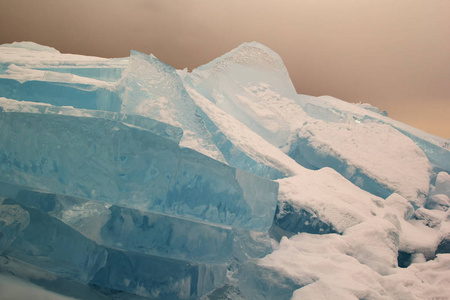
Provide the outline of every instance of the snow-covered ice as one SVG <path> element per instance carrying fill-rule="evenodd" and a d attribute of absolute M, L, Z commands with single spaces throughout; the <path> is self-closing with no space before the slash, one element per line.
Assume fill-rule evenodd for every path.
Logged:
<path fill-rule="evenodd" d="M 61 53 L 53 48 L 29 42 L 0 45 L 0 298 L 87 299 L 446 299 L 450 293 L 450 142 L 389 118 L 388 113 L 365 103 L 352 104 L 329 96 L 316 97 L 298 94 L 279 55 L 257 42 L 246 43 L 191 72 L 172 68 L 154 56 L 134 51 L 126 58 L 109 59 Z"/>

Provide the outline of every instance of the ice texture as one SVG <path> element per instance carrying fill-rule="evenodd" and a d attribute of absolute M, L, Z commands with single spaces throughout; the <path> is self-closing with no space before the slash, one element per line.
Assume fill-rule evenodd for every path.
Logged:
<path fill-rule="evenodd" d="M 219 265 L 210 266 L 203 264 L 190 263 L 185 261 L 140 254 L 129 251 L 125 252 L 100 246 L 62 222 L 40 210 L 32 207 L 21 205 L 20 208 L 29 214 L 30 221 L 4 253 L 4 255 L 11 256 L 63 277 L 75 279 L 80 282 L 116 290 L 120 290 L 145 296 L 156 296 L 166 299 L 184 299 L 195 298 L 211 290 L 222 282 L 225 277 L 226 267 Z M 2 206 L 17 206 L 17 202 L 6 199 Z"/>
<path fill-rule="evenodd" d="M 100 202 L 73 197 L 23 189 L 19 186 L 14 198 L 18 204 L 39 209 L 78 231 L 88 238 L 101 245 L 109 247 L 151 255 L 202 263 L 222 264 L 234 259 L 244 261 L 251 257 L 262 257 L 270 252 L 271 244 L 267 234 L 227 227 L 208 224 L 174 216 L 139 210 L 116 205 L 106 205 Z"/>
<path fill-rule="evenodd" d="M 201 94 L 212 101 L 218 108 L 231 115 L 259 135 L 276 146 L 282 146 L 287 140 L 290 134 L 291 126 L 290 122 L 295 121 L 285 117 L 284 110 L 290 108 L 284 103 L 296 97 L 296 92 L 288 73 L 280 57 L 274 52 L 261 44 L 253 42 L 243 44 L 237 48 L 205 65 L 199 67 L 193 70 L 186 80 Z M 300 118 L 304 113 L 300 109 L 296 118 Z"/>
<path fill-rule="evenodd" d="M 225 162 L 224 158 L 212 140 L 211 134 L 205 127 L 203 119 L 199 116 L 199 112 L 195 104 L 189 96 L 184 87 L 182 82 L 175 69 L 165 64 L 152 55 L 149 56 L 133 50 L 130 57 L 130 63 L 125 72 L 125 81 L 123 91 L 123 100 L 121 112 L 129 114 L 137 114 L 179 127 L 183 130 L 184 134 L 180 145 L 192 148 L 219 161 Z"/>
<path fill-rule="evenodd" d="M 314 97 L 297 93 L 279 55 L 257 42 L 247 43 L 192 71 L 175 69 L 153 56 L 134 51 L 127 58 L 109 59 L 59 53 L 57 49 L 28 42 L 0 45 L 0 298 L 36 293 L 51 297 L 91 299 L 439 299 L 450 295 L 450 176 L 450 142 L 388 118 L 386 112 L 367 104 L 353 104 L 328 96 Z M 44 287 L 47 291 L 36 289 L 32 284 Z"/>
<path fill-rule="evenodd" d="M 449 141 L 441 137 L 435 136 L 410 126 L 368 109 L 364 109 L 361 105 L 349 103 L 330 96 L 313 97 L 303 96 L 299 95 L 298 102 L 309 116 L 330 122 L 339 123 L 358 123 L 356 124 L 367 123 L 372 124 L 375 122 L 388 125 L 393 127 L 408 137 L 421 148 L 427 156 L 434 168 L 441 172 L 443 170 L 448 172 L 450 168 L 450 160 Z"/>
<path fill-rule="evenodd" d="M 1 174 L 0 180 L 57 193 L 101 201 L 112 204 L 122 204 L 131 208 L 166 213 L 222 225 L 264 231 L 271 226 L 277 195 L 277 183 L 260 178 L 218 162 L 187 148 L 181 148 L 172 141 L 145 130 L 116 121 L 92 117 L 79 117 L 59 114 L 8 112 L 2 111 L 0 115 L 0 125 L 3 133 L 0 139 Z"/>
<path fill-rule="evenodd" d="M 296 146 L 300 156 L 316 168 L 331 167 L 360 187 L 373 194 L 386 198 L 393 192 L 403 195 L 417 206 L 423 205 L 429 190 L 431 164 L 423 152 L 413 141 L 390 126 L 382 124 L 335 123 L 331 124 L 318 120 L 314 122 L 308 122 L 300 129 Z M 382 161 L 375 159 L 380 156 L 385 157 Z"/>

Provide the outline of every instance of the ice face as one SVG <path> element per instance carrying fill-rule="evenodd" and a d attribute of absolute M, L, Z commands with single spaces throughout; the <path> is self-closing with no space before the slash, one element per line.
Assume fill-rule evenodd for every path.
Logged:
<path fill-rule="evenodd" d="M 113 204 L 122 204 L 128 207 L 176 215 L 227 226 L 232 226 L 261 231 L 267 230 L 271 225 L 276 202 L 277 184 L 220 163 L 189 149 L 182 149 L 175 143 L 151 132 L 127 125 L 123 123 L 100 118 L 81 118 L 62 114 L 2 112 L 0 121 L 2 129 L 1 144 L 2 169 L 1 180 L 57 193 L 102 201 Z"/>
<path fill-rule="evenodd" d="M 225 278 L 226 267 L 222 265 L 207 265 L 149 255 L 140 254 L 130 251 L 126 252 L 100 246 L 66 224 L 38 209 L 22 205 L 18 206 L 16 201 L 6 199 L 2 205 L 2 212 L 8 210 L 10 214 L 13 210 L 19 217 L 25 214 L 29 215 L 29 221 L 3 253 L 4 255 L 11 256 L 66 278 L 75 279 L 80 282 L 105 288 L 124 291 L 148 297 L 155 296 L 166 299 L 189 299 L 196 298 L 210 291 L 222 283 Z"/>
<path fill-rule="evenodd" d="M 226 263 L 234 259 L 244 261 L 251 257 L 262 257 L 271 251 L 271 244 L 267 234 L 208 224 L 187 219 L 177 217 L 138 210 L 116 205 L 107 205 L 103 203 L 74 197 L 52 194 L 28 190 L 21 190 L 13 197 L 18 204 L 39 209 L 78 231 L 88 238 L 103 246 L 139 253 L 201 263 L 218 264 Z"/>
<path fill-rule="evenodd" d="M 188 147 L 213 158 L 220 161 L 225 162 L 224 158 L 212 140 L 211 134 L 205 127 L 195 104 L 189 96 L 184 87 L 175 69 L 163 63 L 153 56 L 149 56 L 133 50 L 130 57 L 130 63 L 125 72 L 124 86 L 122 95 L 123 101 L 121 111 L 123 113 L 140 115 L 179 127 L 183 130 L 184 134 L 181 142 L 181 146 Z"/>
<path fill-rule="evenodd" d="M 107 84 L 101 81 L 93 80 L 73 75 L 69 73 L 63 73 L 47 71 L 30 70 L 13 65 L 8 68 L 4 74 L 0 75 L 0 97 L 4 97 L 24 101 L 42 102 L 58 106 L 72 106 L 76 108 L 92 109 L 97 110 L 112 111 L 116 112 L 120 111 L 121 100 L 116 92 L 114 84 Z"/>
<path fill-rule="evenodd" d="M 3 205 L 4 199 L 0 199 L 0 254 L 2 254 L 14 241 L 21 231 L 22 231 L 29 225 L 30 219 L 30 215 L 18 205 Z"/>
<path fill-rule="evenodd" d="M 189 85 L 190 79 L 187 73 L 179 72 L 163 63 L 153 56 L 149 56 L 132 50 L 129 66 L 125 73 L 123 96 L 122 113 L 136 114 L 151 118 L 180 127 L 184 132 L 181 142 L 181 146 L 193 149 L 199 152 L 235 167 L 259 176 L 274 179 L 283 177 L 290 172 L 277 164 L 271 163 L 264 153 L 268 147 L 264 144 L 264 151 L 248 150 L 253 147 L 251 142 L 246 142 L 254 133 L 236 120 L 218 108 Z M 245 135 L 236 136 L 237 131 L 244 131 Z M 239 127 L 239 130 L 230 130 L 231 126 Z M 260 138 L 264 143 L 269 144 Z"/>
<path fill-rule="evenodd" d="M 285 144 L 290 134 L 290 120 L 285 118 L 284 111 L 290 108 L 285 105 L 280 105 L 280 101 L 287 102 L 296 97 L 296 93 L 285 67 L 280 57 L 270 49 L 258 43 L 247 43 L 207 64 L 193 70 L 186 80 L 191 86 L 225 112 L 231 115 L 268 141 L 278 147 Z M 297 119 L 303 115 L 303 111 L 298 110 Z"/>

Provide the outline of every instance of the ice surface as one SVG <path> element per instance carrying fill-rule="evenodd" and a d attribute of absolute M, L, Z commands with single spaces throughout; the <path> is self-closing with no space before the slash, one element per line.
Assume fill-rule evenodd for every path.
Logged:
<path fill-rule="evenodd" d="M 213 158 L 220 161 L 225 162 L 224 158 L 212 140 L 211 135 L 205 126 L 194 103 L 184 88 L 183 84 L 175 69 L 165 64 L 152 55 L 149 56 L 133 50 L 130 57 L 130 63 L 125 72 L 125 79 L 121 112 L 131 114 L 136 114 L 150 118 L 179 127 L 183 130 L 184 134 L 181 142 L 182 146 L 188 147 Z"/>
<path fill-rule="evenodd" d="M 0 125 L 2 132 L 0 139 L 1 174 L 0 180 L 32 187 L 51 192 L 91 199 L 113 204 L 122 204 L 128 207 L 188 217 L 212 223 L 261 231 L 267 230 L 271 225 L 276 202 L 277 184 L 220 163 L 189 149 L 182 149 L 175 143 L 151 132 L 116 121 L 92 117 L 81 118 L 68 115 L 43 113 L 0 112 Z"/>
<path fill-rule="evenodd" d="M 39 113 L 63 115 L 78 117 L 97 118 L 106 119 L 112 121 L 117 121 L 136 127 L 147 130 L 164 138 L 169 139 L 179 144 L 183 133 L 181 129 L 168 124 L 159 122 L 155 120 L 136 115 L 132 115 L 117 113 L 106 111 L 101 111 L 81 109 L 75 109 L 72 107 L 61 107 L 53 106 L 43 103 L 38 103 L 19 101 L 0 97 L 0 107 L 3 112 L 18 112 Z"/>
<path fill-rule="evenodd" d="M 424 152 L 433 165 L 438 171 L 443 170 L 449 171 L 450 167 L 450 160 L 449 141 L 443 138 L 432 135 L 423 131 L 389 118 L 382 114 L 375 112 L 370 109 L 365 109 L 359 105 L 352 104 L 330 96 L 310 97 L 299 95 L 298 100 L 299 103 L 307 114 L 312 117 L 330 122 L 345 123 L 371 123 L 378 122 L 383 124 L 387 124 L 395 128 L 413 140 Z"/>
<path fill-rule="evenodd" d="M 158 296 L 165 299 L 186 299 L 198 296 L 210 291 L 224 280 L 226 268 L 220 265 L 211 266 L 135 253 L 130 251 L 126 252 L 100 246 L 62 222 L 35 208 L 21 205 L 20 207 L 30 215 L 30 221 L 4 253 L 4 254 L 47 270 L 66 278 L 75 279 L 80 282 L 112 289 L 120 290 L 145 296 Z M 1 206 L 16 205 L 14 200 L 5 200 Z"/>
<path fill-rule="evenodd" d="M 328 123 L 318 120 L 314 122 L 307 122 L 299 131 L 297 144 L 299 155 L 316 168 L 331 167 L 360 187 L 378 196 L 385 198 L 393 192 L 399 193 L 418 206 L 423 205 L 429 190 L 431 166 L 424 152 L 407 137 L 388 125 L 357 123 Z M 383 156 L 383 160 L 377 159 Z"/>
<path fill-rule="evenodd" d="M 291 122 L 295 122 L 295 119 L 287 118 L 285 112 L 292 108 L 292 103 L 296 96 L 296 92 L 285 67 L 280 57 L 270 49 L 258 43 L 246 43 L 205 65 L 194 69 L 186 80 L 201 94 L 212 101 L 219 108 L 231 115 L 268 141 L 278 147 L 285 144 L 291 132 Z M 304 113 L 300 108 L 289 113 L 298 113 L 296 118 L 300 118 Z"/>
<path fill-rule="evenodd" d="M 268 234 L 212 225 L 172 216 L 137 210 L 115 205 L 107 205 L 103 203 L 74 197 L 52 194 L 28 190 L 20 190 L 14 198 L 19 204 L 36 208 L 58 219 L 97 243 L 104 246 L 151 255 L 196 262 L 205 263 L 222 264 L 234 259 L 244 261 L 251 257 L 262 257 L 271 251 L 271 243 Z"/>
<path fill-rule="evenodd" d="M 246 43 L 192 72 L 172 68 L 153 56 L 133 51 L 128 58 L 110 59 L 64 54 L 52 48 L 28 42 L 0 46 L 0 284 L 0 298 L 19 286 L 45 297 L 60 297 L 34 289 L 32 283 L 64 296 L 83 299 L 416 299 L 449 297 L 450 213 L 449 187 L 450 153 L 447 140 L 426 133 L 386 117 L 387 113 L 367 104 L 351 104 L 329 96 L 315 97 L 297 94 L 281 58 L 269 48 L 257 43 Z"/>

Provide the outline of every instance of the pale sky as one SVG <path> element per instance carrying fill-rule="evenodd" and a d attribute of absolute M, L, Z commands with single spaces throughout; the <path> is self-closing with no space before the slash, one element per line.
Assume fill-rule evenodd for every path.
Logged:
<path fill-rule="evenodd" d="M 0 0 L 0 43 L 9 43 L 15 41 L 31 41 L 54 47 L 62 52 L 109 57 L 126 57 L 131 49 L 151 53 L 164 62 L 178 69 L 191 69 L 208 62 L 247 41 L 256 41 L 266 45 L 279 54 L 287 67 L 298 93 L 312 95 L 330 95 L 351 102 L 367 102 L 386 110 L 393 118 L 442 137 L 450 138 L 450 0 L 279 0 L 275 1 L 239 0 L 40 0 Z"/>

